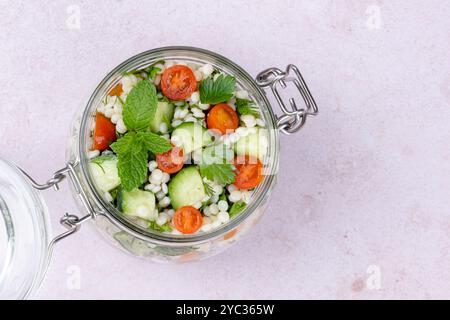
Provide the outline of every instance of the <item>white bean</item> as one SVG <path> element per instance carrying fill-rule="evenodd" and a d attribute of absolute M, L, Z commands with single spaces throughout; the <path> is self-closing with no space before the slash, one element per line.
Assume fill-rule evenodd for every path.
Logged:
<path fill-rule="evenodd" d="M 240 119 L 245 123 L 246 127 L 251 128 L 255 127 L 256 123 L 256 120 L 254 116 L 252 115 L 242 115 Z"/>
<path fill-rule="evenodd" d="M 171 139 L 171 141 L 175 146 L 180 147 L 182 146 L 182 142 L 178 136 L 172 136 Z"/>
<path fill-rule="evenodd" d="M 157 219 L 156 222 L 157 225 L 161 226 L 165 224 L 168 220 L 168 218 L 167 214 L 163 213 L 161 213 Z"/>
<path fill-rule="evenodd" d="M 215 195 L 221 196 L 219 195 L 221 195 L 223 191 L 223 187 L 221 185 L 217 184 L 216 185 L 215 184 L 213 188 L 214 194 Z"/>
<path fill-rule="evenodd" d="M 100 151 L 98 150 L 91 150 L 93 151 L 89 151 L 88 154 L 88 158 L 91 159 L 92 159 L 99 156 L 100 155 Z"/>
<path fill-rule="evenodd" d="M 236 190 L 237 190 L 236 186 L 232 185 L 228 185 L 230 186 L 227 186 L 227 189 L 230 193 Z"/>
<path fill-rule="evenodd" d="M 164 208 L 170 205 L 170 201 L 171 202 L 169 197 L 165 196 L 167 197 L 165 197 L 159 202 L 159 206 L 163 208 Z"/>
<path fill-rule="evenodd" d="M 162 183 L 166 184 L 167 183 L 170 181 L 170 174 L 169 174 L 165 172 L 163 172 Z"/>
<path fill-rule="evenodd" d="M 119 119 L 116 125 L 116 129 L 119 133 L 123 134 L 127 132 L 127 128 L 125 126 L 123 119 Z"/>
<path fill-rule="evenodd" d="M 105 108 L 104 113 L 105 117 L 110 118 L 111 118 L 114 113 L 114 110 L 112 106 L 108 106 L 106 107 Z"/>
<path fill-rule="evenodd" d="M 203 224 L 201 228 L 202 231 L 205 232 L 209 232 L 212 228 L 212 224 Z"/>
<path fill-rule="evenodd" d="M 172 122 L 172 127 L 177 127 L 182 124 L 182 121 L 180 120 L 175 120 L 173 121 Z"/>
<path fill-rule="evenodd" d="M 192 108 L 191 110 L 193 114 L 194 117 L 199 118 L 204 118 L 205 116 L 205 114 L 198 108 Z"/>
<path fill-rule="evenodd" d="M 209 206 L 209 211 L 212 213 L 210 214 L 216 215 L 219 211 L 217 204 L 214 203 Z"/>
<path fill-rule="evenodd" d="M 212 214 L 211 213 L 209 206 L 205 207 L 203 210 L 203 214 L 208 217 Z"/>
<path fill-rule="evenodd" d="M 210 201 L 212 202 L 210 203 L 217 203 L 219 200 L 219 196 L 218 195 L 214 195 L 212 196 Z"/>
<path fill-rule="evenodd" d="M 112 196 L 109 192 L 105 192 L 104 195 L 104 199 L 109 202 L 113 202 L 113 200 L 114 200 Z"/>
<path fill-rule="evenodd" d="M 161 133 L 167 133 L 168 129 L 168 128 L 167 124 L 163 122 L 163 123 L 160 124 L 159 129 Z"/>
<path fill-rule="evenodd" d="M 223 212 L 227 211 L 229 206 L 227 201 L 223 200 L 220 200 L 218 203 L 218 207 L 221 212 Z"/>
<path fill-rule="evenodd" d="M 229 198 L 230 202 L 236 202 L 240 201 L 242 196 L 241 191 L 237 190 L 230 192 Z"/>
<path fill-rule="evenodd" d="M 153 81 L 153 82 L 156 86 L 160 84 L 161 79 L 161 75 L 157 74 L 159 75 L 156 75 Z"/>
<path fill-rule="evenodd" d="M 216 219 L 212 224 L 212 228 L 217 228 L 222 224 L 220 220 L 218 219 Z"/>
<path fill-rule="evenodd" d="M 179 115 L 180 119 L 182 119 L 186 117 L 187 116 L 189 112 L 188 108 L 184 107 L 186 108 L 180 108 L 180 112 Z"/>
<path fill-rule="evenodd" d="M 194 70 L 194 74 L 197 82 L 198 82 L 202 81 L 203 77 L 203 73 L 201 71 L 197 70 L 195 72 Z"/>
<path fill-rule="evenodd" d="M 162 200 L 166 195 L 163 191 L 158 191 L 160 192 L 156 193 L 156 197 L 158 201 Z"/>
<path fill-rule="evenodd" d="M 159 169 L 156 169 L 151 173 L 149 181 L 153 184 L 158 185 L 160 185 L 162 181 L 163 176 L 163 172 Z"/>
<path fill-rule="evenodd" d="M 202 110 L 204 110 L 204 111 L 209 109 L 210 107 L 210 105 L 208 104 L 204 104 L 200 103 L 199 105 L 198 103 L 198 107 Z"/>
<path fill-rule="evenodd" d="M 201 67 L 201 71 L 203 74 L 205 78 L 212 74 L 212 73 L 214 70 L 213 66 L 210 64 L 206 64 Z"/>
<path fill-rule="evenodd" d="M 111 118 L 111 122 L 114 124 L 118 124 L 116 123 L 121 119 L 121 115 L 117 113 L 114 113 Z"/>
<path fill-rule="evenodd" d="M 175 215 L 175 210 L 173 209 L 169 209 L 167 212 L 167 214 L 171 217 L 173 217 L 174 213 Z"/>
<path fill-rule="evenodd" d="M 199 201 L 197 202 L 192 206 L 195 207 L 196 209 L 200 209 L 202 205 L 203 204 Z"/>
<path fill-rule="evenodd" d="M 148 167 L 149 167 L 149 171 L 154 171 L 158 166 L 156 161 L 153 160 L 149 162 Z"/>
<path fill-rule="evenodd" d="M 189 100 L 194 104 L 198 103 L 200 100 L 200 96 L 198 91 L 194 91 L 196 92 L 193 92 Z"/>
<path fill-rule="evenodd" d="M 123 111 L 123 107 L 121 103 L 119 102 L 115 103 L 117 104 L 114 104 L 113 110 L 114 108 L 114 113 L 121 115 Z"/>
<path fill-rule="evenodd" d="M 225 223 L 229 221 L 230 219 L 228 212 L 224 211 L 222 211 L 218 213 L 217 218 L 221 223 Z"/>
<path fill-rule="evenodd" d="M 243 90 L 238 90 L 235 95 L 236 95 L 236 98 L 243 99 L 248 99 L 249 96 L 247 91 Z"/>
<path fill-rule="evenodd" d="M 196 122 L 196 118 L 191 114 L 189 114 L 185 119 L 184 121 L 187 122 Z"/>

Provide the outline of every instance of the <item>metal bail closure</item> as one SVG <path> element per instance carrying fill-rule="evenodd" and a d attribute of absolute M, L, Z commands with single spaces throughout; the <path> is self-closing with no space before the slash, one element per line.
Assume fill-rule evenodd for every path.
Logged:
<path fill-rule="evenodd" d="M 43 184 L 37 183 L 31 176 L 21 169 L 20 169 L 35 189 L 40 190 L 45 190 L 53 187 L 55 190 L 59 190 L 59 183 L 63 181 L 67 177 L 68 177 L 81 201 L 89 214 L 82 217 L 81 218 L 75 215 L 66 213 L 60 220 L 60 224 L 68 230 L 54 237 L 48 246 L 48 261 L 49 263 L 55 244 L 59 241 L 73 234 L 79 230 L 82 223 L 95 217 L 95 212 L 88 200 L 87 196 L 82 188 L 78 177 L 75 171 L 75 164 L 68 163 L 66 167 L 55 172 L 50 180 Z"/>
<path fill-rule="evenodd" d="M 316 116 L 318 113 L 318 108 L 316 103 L 298 68 L 294 64 L 289 64 L 284 72 L 278 68 L 269 68 L 259 73 L 256 78 L 257 84 L 263 89 L 269 86 L 283 113 L 281 116 L 277 116 L 277 126 L 280 131 L 288 135 L 299 131 L 304 125 L 308 116 Z M 300 93 L 303 99 L 304 106 L 300 108 L 294 98 L 290 98 L 289 101 L 290 108 L 287 107 L 280 94 L 279 87 L 286 90 L 288 82 L 292 82 Z"/>

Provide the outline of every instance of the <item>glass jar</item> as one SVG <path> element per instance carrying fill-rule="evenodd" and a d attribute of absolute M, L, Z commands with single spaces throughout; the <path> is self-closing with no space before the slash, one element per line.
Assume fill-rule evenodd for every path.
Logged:
<path fill-rule="evenodd" d="M 89 220 L 96 224 L 98 230 L 115 246 L 130 254 L 158 262 L 172 262 L 179 263 L 202 259 L 221 252 L 239 239 L 260 219 L 275 183 L 279 160 L 279 132 L 290 134 L 302 129 L 308 115 L 317 115 L 318 109 L 299 71 L 294 65 L 289 65 L 284 72 L 277 68 L 270 68 L 260 73 L 255 80 L 239 66 L 222 56 L 202 49 L 187 47 L 166 47 L 145 52 L 135 56 L 122 63 L 109 73 L 94 91 L 86 106 L 82 108 L 72 127 L 67 152 L 67 166 L 57 171 L 47 183 L 40 185 L 24 172 L 10 164 L 3 162 L 16 174 L 17 181 L 9 185 L 19 185 L 23 187 L 21 196 L 26 197 L 32 203 L 38 203 L 34 210 L 27 208 L 21 208 L 31 216 L 36 217 L 28 222 L 30 228 L 34 225 L 36 237 L 40 237 L 39 246 L 36 251 L 39 256 L 34 258 L 36 265 L 30 273 L 35 275 L 34 283 L 38 283 L 45 271 L 46 257 L 50 256 L 54 244 L 79 230 L 82 224 Z M 92 144 L 90 136 L 97 107 L 106 94 L 118 83 L 124 73 L 146 67 L 157 61 L 167 59 L 181 60 L 196 63 L 208 63 L 225 73 L 234 75 L 238 86 L 244 88 L 258 105 L 267 128 L 268 148 L 264 163 L 265 178 L 254 192 L 251 201 L 244 211 L 220 227 L 209 232 L 191 235 L 171 235 L 141 228 L 125 217 L 110 203 L 105 201 L 94 185 L 88 169 L 88 152 Z M 35 191 L 53 187 L 57 189 L 60 182 L 67 177 L 70 182 L 72 192 L 83 215 L 79 216 L 66 214 L 60 222 L 67 230 L 50 241 L 45 204 Z M 302 107 L 298 106 L 294 98 L 289 99 L 289 108 L 284 102 L 279 91 L 286 88 L 290 82 L 303 98 Z M 276 116 L 265 94 L 264 89 L 270 89 L 283 114 Z M 1 209 L 3 220 L 1 228 L 11 232 L 11 218 L 8 210 Z M 13 286 L 8 282 L 11 276 L 3 270 L 0 274 L 0 285 L 7 287 Z M 6 253 L 4 257 L 0 257 L 0 267 L 12 268 Z M 7 239 L 0 238 L 0 247 L 4 243 L 19 242 L 11 236 Z M 20 298 L 28 295 L 9 292 L 11 297 Z M 2 208 L 2 197 L 8 188 L 0 190 L 0 208 Z M 0 183 L 9 181 L 10 176 L 0 176 Z M 9 296 L 0 289 L 0 297 Z M 5 245 L 5 252 L 9 252 L 11 246 Z M 12 221 L 22 226 L 23 221 Z M 32 287 L 28 280 L 23 281 Z M 14 209 L 13 217 L 18 209 Z"/>

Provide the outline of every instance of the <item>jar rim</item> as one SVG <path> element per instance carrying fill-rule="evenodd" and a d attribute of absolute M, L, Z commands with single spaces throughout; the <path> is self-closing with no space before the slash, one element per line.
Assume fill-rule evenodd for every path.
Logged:
<path fill-rule="evenodd" d="M 244 69 L 229 59 L 211 51 L 194 47 L 182 46 L 168 46 L 146 51 L 129 58 L 110 71 L 99 84 L 90 97 L 82 115 L 78 145 L 79 160 L 83 177 L 94 199 L 101 209 L 101 213 L 119 228 L 125 230 L 138 238 L 145 240 L 151 239 L 152 241 L 167 245 L 174 244 L 193 244 L 202 243 L 222 236 L 237 227 L 256 211 L 267 199 L 276 181 L 276 173 L 278 169 L 279 153 L 279 138 L 276 126 L 276 117 L 267 98 L 255 81 Z M 151 230 L 145 230 L 123 217 L 119 210 L 103 199 L 97 190 L 89 173 L 88 166 L 89 161 L 85 147 L 85 143 L 89 137 L 90 131 L 88 120 L 92 115 L 92 111 L 97 102 L 98 98 L 102 98 L 109 88 L 113 87 L 122 74 L 140 68 L 147 66 L 161 59 L 190 59 L 194 61 L 213 63 L 223 70 L 228 70 L 230 74 L 235 75 L 239 83 L 244 83 L 245 90 L 251 90 L 257 99 L 267 125 L 271 126 L 268 131 L 269 147 L 269 174 L 265 175 L 263 182 L 255 189 L 255 196 L 242 213 L 225 224 L 209 232 L 191 235 L 175 235 L 162 233 Z"/>

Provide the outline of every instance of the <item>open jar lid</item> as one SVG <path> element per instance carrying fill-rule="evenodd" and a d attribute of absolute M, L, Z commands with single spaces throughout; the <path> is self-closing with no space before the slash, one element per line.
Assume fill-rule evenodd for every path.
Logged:
<path fill-rule="evenodd" d="M 47 208 L 41 196 L 32 186 L 29 181 L 19 168 L 0 157 L 0 299 L 24 299 L 39 287 L 45 273 L 47 264 L 49 236 L 50 234 Z"/>

